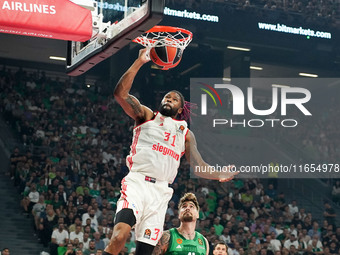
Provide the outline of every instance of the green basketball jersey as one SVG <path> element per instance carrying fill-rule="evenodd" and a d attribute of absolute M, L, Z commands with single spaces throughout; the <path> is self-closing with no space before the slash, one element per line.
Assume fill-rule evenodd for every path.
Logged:
<path fill-rule="evenodd" d="M 195 238 L 192 240 L 188 240 L 183 237 L 178 231 L 177 228 L 173 228 L 169 230 L 170 232 L 170 237 L 168 249 L 166 253 L 164 254 L 169 255 L 206 255 L 207 249 L 205 240 L 203 236 L 203 235 L 196 231 L 195 232 Z"/>

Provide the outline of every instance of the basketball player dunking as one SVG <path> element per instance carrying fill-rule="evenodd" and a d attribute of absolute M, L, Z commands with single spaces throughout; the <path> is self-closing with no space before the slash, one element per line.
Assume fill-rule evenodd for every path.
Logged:
<path fill-rule="evenodd" d="M 183 113 L 185 101 L 182 94 L 176 91 L 171 91 L 164 96 L 159 111 L 155 113 L 147 107 L 143 105 L 133 96 L 129 94 L 134 79 L 139 69 L 149 60 L 146 56 L 146 49 L 141 50 L 137 59 L 121 78 L 115 88 L 114 97 L 128 115 L 135 120 L 135 127 L 133 131 L 133 139 L 130 154 L 126 159 L 130 172 L 122 181 L 121 190 L 121 196 L 117 204 L 117 209 L 112 237 L 108 245 L 105 249 L 104 255 L 116 255 L 122 250 L 131 229 L 135 225 L 136 243 L 136 255 L 147 255 L 152 254 L 153 249 L 162 235 L 165 215 L 168 203 L 172 196 L 173 190 L 167 186 L 175 180 L 180 162 L 180 157 L 184 154 L 192 166 L 208 167 L 209 166 L 202 158 L 197 149 L 195 138 L 192 132 L 188 130 L 186 121 L 175 119 Z M 220 176 L 221 173 L 212 174 L 199 172 L 195 173 L 201 177 L 209 179 L 220 179 L 220 181 L 229 181 L 238 173 L 224 172 L 224 176 Z"/>

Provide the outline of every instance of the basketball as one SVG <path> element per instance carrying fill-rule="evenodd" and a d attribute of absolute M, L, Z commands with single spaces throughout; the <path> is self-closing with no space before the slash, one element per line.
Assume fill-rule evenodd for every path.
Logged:
<path fill-rule="evenodd" d="M 150 57 L 153 63 L 154 63 L 162 70 L 167 70 L 176 67 L 179 63 L 181 59 L 182 55 L 182 51 L 180 48 L 168 46 L 163 46 L 159 47 L 155 47 L 151 48 L 150 53 Z"/>

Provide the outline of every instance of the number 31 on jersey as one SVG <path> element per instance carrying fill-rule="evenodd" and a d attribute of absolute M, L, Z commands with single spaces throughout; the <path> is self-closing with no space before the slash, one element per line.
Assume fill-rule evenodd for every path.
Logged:
<path fill-rule="evenodd" d="M 172 144 L 171 142 L 171 146 L 175 146 L 175 143 L 176 135 L 171 136 L 171 133 L 165 132 L 165 137 L 164 141 L 169 141 L 171 138 Z M 193 255 L 195 254 L 191 254 L 189 255 Z"/>

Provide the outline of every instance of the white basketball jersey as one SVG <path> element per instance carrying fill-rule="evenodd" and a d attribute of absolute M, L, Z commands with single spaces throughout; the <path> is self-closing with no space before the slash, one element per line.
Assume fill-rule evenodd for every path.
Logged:
<path fill-rule="evenodd" d="M 185 138 L 188 131 L 187 124 L 184 120 L 180 121 L 164 116 L 157 111 L 155 118 L 135 127 L 133 133 L 133 139 L 129 156 L 126 158 L 127 164 L 131 172 L 138 172 L 146 176 L 152 177 L 158 180 L 172 183 L 176 177 L 178 168 L 180 164 L 180 159 L 185 151 Z"/>

